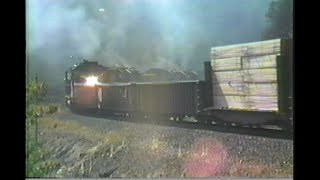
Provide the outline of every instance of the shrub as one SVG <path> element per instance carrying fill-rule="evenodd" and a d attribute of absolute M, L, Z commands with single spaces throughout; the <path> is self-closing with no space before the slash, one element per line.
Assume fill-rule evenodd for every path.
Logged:
<path fill-rule="evenodd" d="M 49 115 L 50 114 L 54 113 L 58 111 L 58 106 L 54 105 L 49 105 L 48 110 Z"/>
<path fill-rule="evenodd" d="M 46 96 L 47 95 L 48 85 L 43 81 L 39 81 L 37 77 L 35 79 L 31 80 L 32 81 L 28 84 L 27 85 L 27 102 L 30 104 L 38 103 L 38 102 L 43 100 Z"/>

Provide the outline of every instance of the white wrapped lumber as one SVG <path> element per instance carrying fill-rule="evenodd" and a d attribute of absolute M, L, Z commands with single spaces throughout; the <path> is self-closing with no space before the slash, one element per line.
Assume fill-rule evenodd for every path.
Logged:
<path fill-rule="evenodd" d="M 245 103 L 248 101 L 248 97 L 244 96 L 213 96 L 213 104 L 215 109 L 248 109 L 249 107 L 248 103 Z"/>
<path fill-rule="evenodd" d="M 244 43 L 240 44 L 223 46 L 219 47 L 215 47 L 211 48 L 211 55 L 212 59 L 227 58 L 233 57 L 248 56 L 266 55 L 271 54 L 276 54 L 280 55 L 281 53 L 281 39 L 273 39 L 275 40 L 259 41 L 261 42 Z"/>
<path fill-rule="evenodd" d="M 214 108 L 217 109 L 226 109 L 245 110 L 266 111 L 278 111 L 278 101 L 277 97 L 263 96 L 213 96 L 213 100 Z"/>
<path fill-rule="evenodd" d="M 226 83 L 217 83 L 213 84 L 213 95 L 219 96 L 228 95 L 244 95 L 245 93 L 245 87 L 244 83 L 230 83 L 232 84 Z"/>
<path fill-rule="evenodd" d="M 277 83 L 216 83 L 218 84 L 213 84 L 213 95 L 219 96 L 236 95 L 256 96 L 277 96 L 278 94 Z"/>
<path fill-rule="evenodd" d="M 268 69 L 258 69 L 244 70 L 242 71 L 243 77 L 243 81 L 246 82 L 277 82 L 277 71 L 275 68 L 272 68 Z"/>
<path fill-rule="evenodd" d="M 241 68 L 241 57 L 231 57 L 233 58 L 216 59 L 211 61 L 212 70 L 214 71 L 218 71 L 233 70 L 240 70 Z"/>
<path fill-rule="evenodd" d="M 269 111 L 278 111 L 278 99 L 277 97 L 263 96 L 248 96 L 248 101 L 249 109 L 252 110 Z"/>
<path fill-rule="evenodd" d="M 243 71 L 225 71 L 223 72 L 212 72 L 212 82 L 215 83 L 226 83 L 233 82 L 231 83 L 243 82 Z"/>
<path fill-rule="evenodd" d="M 244 83 L 246 86 L 247 90 L 244 90 L 244 94 L 246 95 L 253 96 L 272 96 L 277 97 L 278 95 L 278 88 L 277 83 Z"/>
<path fill-rule="evenodd" d="M 281 39 L 275 39 L 277 40 L 272 40 L 259 42 L 257 43 L 253 43 L 250 45 L 248 45 L 248 50 L 246 55 L 249 56 L 263 55 L 272 54 L 280 55 L 281 53 Z"/>
<path fill-rule="evenodd" d="M 266 56 L 261 56 L 243 57 L 242 60 L 242 68 L 245 69 L 249 69 L 266 68 L 276 68 L 276 63 L 277 55 L 264 55 Z"/>
<path fill-rule="evenodd" d="M 268 69 L 254 69 L 248 70 L 230 71 L 216 72 L 212 72 L 212 82 L 215 83 L 232 83 L 251 82 L 257 83 L 262 82 L 267 82 L 272 83 L 277 82 L 277 70 L 274 68 L 270 68 Z"/>

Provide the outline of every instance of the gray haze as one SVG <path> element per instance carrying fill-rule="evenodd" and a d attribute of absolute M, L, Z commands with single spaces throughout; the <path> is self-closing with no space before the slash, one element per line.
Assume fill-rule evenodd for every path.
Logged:
<path fill-rule="evenodd" d="M 266 14 L 271 0 L 27 0 L 27 16 L 27 58 L 29 66 L 29 78 L 37 72 L 41 79 L 47 80 L 53 86 L 61 86 L 63 82 L 63 72 L 73 64 L 80 62 L 83 58 L 99 62 L 104 65 L 120 64 L 135 67 L 140 70 L 145 70 L 151 67 L 202 70 L 204 61 L 210 60 L 210 47 L 238 43 L 262 40 L 262 35 L 267 26 Z"/>

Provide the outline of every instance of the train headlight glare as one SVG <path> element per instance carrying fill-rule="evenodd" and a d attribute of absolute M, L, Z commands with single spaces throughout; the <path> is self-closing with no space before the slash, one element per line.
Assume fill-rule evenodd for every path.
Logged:
<path fill-rule="evenodd" d="M 94 76 L 90 76 L 85 78 L 86 80 L 85 85 L 89 86 L 93 86 L 97 84 L 98 82 L 98 77 Z"/>

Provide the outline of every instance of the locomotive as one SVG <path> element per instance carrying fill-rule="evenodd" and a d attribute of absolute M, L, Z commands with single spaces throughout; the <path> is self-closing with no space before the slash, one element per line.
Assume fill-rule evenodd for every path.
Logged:
<path fill-rule="evenodd" d="M 293 128 L 293 93 L 292 88 L 293 84 L 292 65 L 292 39 L 276 39 L 272 40 L 212 48 L 211 54 L 212 60 L 204 63 L 205 80 L 196 80 L 197 76 L 192 72 L 183 72 L 162 70 L 154 68 L 143 74 L 133 68 L 105 67 L 95 62 L 84 61 L 68 69 L 65 73 L 66 104 L 73 110 L 84 110 L 124 116 L 135 116 L 147 119 L 155 117 L 164 117 L 169 120 L 183 121 L 189 118 L 195 119 L 196 123 L 209 125 L 216 124 L 248 126 L 276 125 L 287 130 Z"/>

